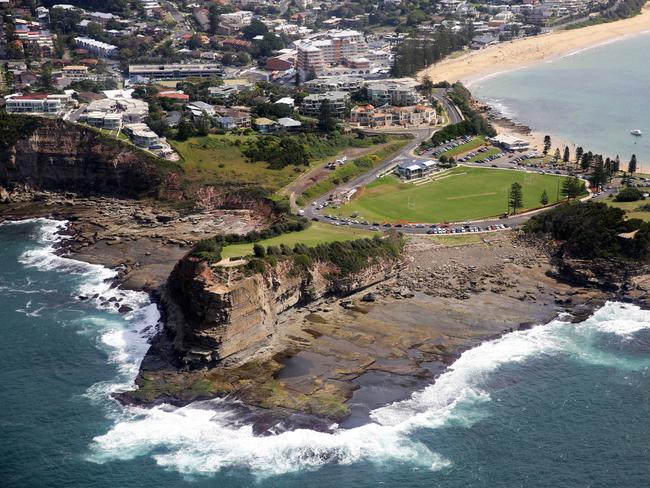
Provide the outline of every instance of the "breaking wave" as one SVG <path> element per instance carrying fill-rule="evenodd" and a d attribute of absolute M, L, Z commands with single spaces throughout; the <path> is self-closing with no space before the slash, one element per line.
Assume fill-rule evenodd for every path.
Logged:
<path fill-rule="evenodd" d="M 114 314 L 115 319 L 96 320 L 87 327 L 98 335 L 98 345 L 108 351 L 110 361 L 118 366 L 119 375 L 111 381 L 94 385 L 88 389 L 87 396 L 105 409 L 113 424 L 107 433 L 93 438 L 87 460 L 98 464 L 150 455 L 160 466 L 191 476 L 209 475 L 221 470 L 244 467 L 260 478 L 296 471 L 314 469 L 330 463 L 349 464 L 364 461 L 384 464 L 388 459 L 434 470 L 446 469 L 453 462 L 428 448 L 415 434 L 419 431 L 437 429 L 450 425 L 470 426 L 481 419 L 481 405 L 490 401 L 489 381 L 502 366 L 529 361 L 534 358 L 559 356 L 612 368 L 644 370 L 650 367 L 649 360 L 611 352 L 603 346 L 602 341 L 616 342 L 624 350 L 634 337 L 650 329 L 650 313 L 632 305 L 609 302 L 587 320 L 576 325 L 559 319 L 547 325 L 511 333 L 466 351 L 431 386 L 413 394 L 411 398 L 375 410 L 371 413 L 372 423 L 346 431 L 333 425 L 328 433 L 302 429 L 265 436 L 255 436 L 252 426 L 238 420 L 236 411 L 224 400 L 197 402 L 182 408 L 160 405 L 150 409 L 118 406 L 110 397 L 110 393 L 131 386 L 160 316 L 145 294 L 111 288 L 109 280 L 115 274 L 110 270 L 55 255 L 54 250 L 62 224 L 44 221 L 38 238 L 43 247 L 24 253 L 23 258 L 26 265 L 83 275 L 79 292 L 88 296 L 101 295 L 94 303 L 100 308 L 110 293 L 133 305 L 134 311 L 124 316 Z"/>

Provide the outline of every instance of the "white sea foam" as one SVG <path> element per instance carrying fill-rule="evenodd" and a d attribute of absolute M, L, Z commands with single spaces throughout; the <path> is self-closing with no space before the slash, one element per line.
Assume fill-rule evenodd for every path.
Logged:
<path fill-rule="evenodd" d="M 610 367 L 628 367 L 610 353 L 598 350 L 596 338 L 610 333 L 626 341 L 642 330 L 650 328 L 650 313 L 631 305 L 608 303 L 583 323 L 573 324 L 558 319 L 546 326 L 511 333 L 467 351 L 432 385 L 412 395 L 410 399 L 372 411 L 373 423 L 349 430 L 333 428 L 331 432 L 317 432 L 303 429 L 262 437 L 254 435 L 252 426 L 238 423 L 226 400 L 198 402 L 182 408 L 163 405 L 148 409 L 134 407 L 122 408 L 108 400 L 110 393 L 130 386 L 147 348 L 147 340 L 159 318 L 157 309 L 141 294 L 127 295 L 138 308 L 123 318 L 96 320 L 87 326 L 99 331 L 100 345 L 109 351 L 109 360 L 118 365 L 119 375 L 110 382 L 93 385 L 88 391 L 89 397 L 107 407 L 107 413 L 114 422 L 109 431 L 93 440 L 88 460 L 99 463 L 150 456 L 161 466 L 189 475 L 206 475 L 228 468 L 247 468 L 259 477 L 315 468 L 329 463 L 350 464 L 360 461 L 383 463 L 388 460 L 407 462 L 434 470 L 443 469 L 452 463 L 417 440 L 412 433 L 421 429 L 437 429 L 451 424 L 468 426 L 481 419 L 481 403 L 491 401 L 487 381 L 503 365 L 524 362 L 534 357 L 561 355 Z M 84 276 L 87 286 L 102 293 L 122 293 L 105 285 L 106 270 L 87 265 Z"/>
<path fill-rule="evenodd" d="M 546 326 L 512 333 L 467 351 L 431 386 L 413 394 L 411 399 L 372 411 L 374 423 L 349 430 L 338 430 L 328 433 L 300 430 L 264 437 L 255 437 L 250 426 L 233 427 L 232 420 L 227 413 L 210 411 L 208 403 L 198 403 L 179 409 L 161 406 L 149 410 L 131 409 L 124 413 L 109 432 L 94 439 L 92 460 L 97 462 L 151 455 L 160 465 L 189 474 L 211 473 L 229 467 L 245 467 L 262 476 L 312 468 L 329 463 L 349 464 L 362 460 L 382 462 L 391 459 L 442 469 L 451 463 L 414 439 L 413 432 L 419 429 L 435 429 L 451 424 L 470 425 L 481 418 L 480 404 L 491 399 L 483 385 L 502 365 L 522 362 L 545 355 L 570 355 L 581 361 L 591 354 L 600 365 L 597 352 L 582 344 L 593 334 L 605 332 L 623 335 L 650 327 L 650 314 L 636 307 L 614 303 L 609 303 L 583 324 L 573 324 L 558 320 Z M 631 327 L 627 320 L 628 315 L 635 325 Z M 611 361 L 608 366 L 617 367 L 618 363 Z M 471 405 L 478 408 L 458 408 Z"/>

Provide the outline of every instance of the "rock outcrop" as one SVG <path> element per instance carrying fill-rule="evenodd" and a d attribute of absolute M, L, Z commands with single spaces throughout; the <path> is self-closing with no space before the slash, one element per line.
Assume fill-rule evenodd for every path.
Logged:
<path fill-rule="evenodd" d="M 180 198 L 178 168 L 174 163 L 168 162 L 90 128 L 57 119 L 12 116 L 21 121 L 26 118 L 30 123 L 30 132 L 2 141 L 0 148 L 0 185 L 9 188 L 24 185 L 40 190 L 69 191 L 84 195 L 105 195 L 123 197 L 161 197 L 175 199 Z"/>
<path fill-rule="evenodd" d="M 168 316 L 167 325 L 174 337 L 174 349 L 184 364 L 194 367 L 209 365 L 228 359 L 234 360 L 248 356 L 277 331 L 278 317 L 293 307 L 307 304 L 328 295 L 346 296 L 384 280 L 394 272 L 395 264 L 384 260 L 378 260 L 356 274 L 342 274 L 330 263 L 317 261 L 307 268 L 297 267 L 291 259 L 281 260 L 274 266 L 267 266 L 266 272 L 247 275 L 240 267 L 211 266 L 206 262 L 189 255 L 177 264 L 168 281 L 166 295 Z"/>

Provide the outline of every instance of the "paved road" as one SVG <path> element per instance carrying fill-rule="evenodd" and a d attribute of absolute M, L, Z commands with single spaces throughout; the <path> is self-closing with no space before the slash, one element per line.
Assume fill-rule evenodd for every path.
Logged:
<path fill-rule="evenodd" d="M 435 129 L 416 129 L 411 132 L 415 135 L 414 139 L 402 148 L 399 154 L 381 164 L 376 168 L 347 182 L 333 190 L 321 196 L 315 201 L 317 205 L 321 205 L 329 199 L 331 195 L 335 194 L 345 193 L 357 187 L 360 187 L 368 184 L 375 180 L 377 176 L 387 171 L 391 168 L 406 161 L 412 160 L 414 161 L 431 159 L 429 158 L 416 157 L 412 155 L 413 150 L 419 146 L 423 141 L 431 137 Z M 309 205 L 303 209 L 306 217 L 330 222 L 317 212 L 314 205 Z M 345 164 L 352 164 L 350 162 Z"/>
<path fill-rule="evenodd" d="M 447 96 L 447 89 L 437 89 L 432 95 L 443 107 L 446 111 L 448 115 L 450 124 L 455 124 L 460 122 L 465 119 L 462 114 L 455 104 L 452 103 Z"/>

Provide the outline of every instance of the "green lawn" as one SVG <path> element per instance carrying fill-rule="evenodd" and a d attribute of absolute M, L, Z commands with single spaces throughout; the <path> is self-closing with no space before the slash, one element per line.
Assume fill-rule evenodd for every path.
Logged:
<path fill-rule="evenodd" d="M 519 182 L 523 187 L 524 209 L 538 208 L 541 195 L 545 189 L 551 203 L 555 202 L 559 181 L 557 176 L 517 171 L 459 166 L 441 175 L 435 180 L 420 186 L 402 182 L 393 175 L 377 180 L 361 191 L 358 197 L 336 211 L 341 215 L 349 216 L 355 213 L 362 219 L 378 222 L 448 222 L 472 220 L 497 216 L 507 212 L 507 195 L 512 182 Z"/>
<path fill-rule="evenodd" d="M 441 156 L 443 155 L 449 157 L 455 157 L 462 154 L 466 153 L 486 144 L 485 138 L 483 136 L 479 136 L 472 139 L 466 143 L 442 153 Z"/>
<path fill-rule="evenodd" d="M 650 221 L 650 211 L 639 210 L 640 206 L 650 203 L 650 200 L 644 200 L 632 202 L 616 202 L 611 199 L 605 201 L 611 206 L 623 209 L 626 213 L 627 218 L 636 218 L 641 219 L 645 221 Z"/>
<path fill-rule="evenodd" d="M 344 226 L 336 226 L 312 221 L 312 225 L 307 229 L 302 231 L 289 233 L 269 239 L 258 242 L 264 246 L 285 244 L 293 247 L 296 243 L 302 243 L 311 247 L 319 244 L 340 241 L 352 240 L 376 236 L 378 232 L 367 231 Z M 221 253 L 224 258 L 251 255 L 253 251 L 253 243 L 226 246 Z"/>

